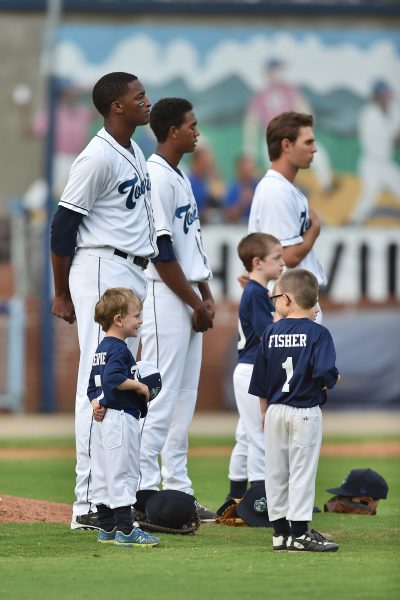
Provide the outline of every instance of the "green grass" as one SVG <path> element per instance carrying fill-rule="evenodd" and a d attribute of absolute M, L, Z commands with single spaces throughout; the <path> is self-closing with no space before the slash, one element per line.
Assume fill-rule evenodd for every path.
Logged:
<path fill-rule="evenodd" d="M 399 459 L 375 457 L 321 457 L 317 481 L 316 504 L 322 507 L 329 495 L 326 488 L 338 485 L 351 468 L 370 467 L 382 474 L 389 484 L 389 497 L 378 505 L 378 516 L 344 515 L 326 513 L 316 514 L 313 523 L 316 528 L 333 534 L 340 545 L 340 552 L 330 555 L 275 553 L 271 549 L 271 530 L 204 525 L 194 536 L 162 536 L 162 546 L 152 549 L 123 549 L 97 545 L 95 532 L 73 531 L 63 524 L 0 524 L 0 597 L 8 600 L 131 599 L 224 600 L 271 597 L 317 600 L 357 599 L 362 600 L 390 600 L 397 597 L 400 585 L 398 557 L 400 546 L 399 532 L 400 500 Z M 73 502 L 74 460 L 70 458 L 0 460 L 0 493 L 67 502 Z M 227 473 L 228 457 L 191 457 L 190 472 L 197 495 L 201 502 L 215 509 L 222 503 L 228 487 Z M 196 438 L 191 445 L 225 446 L 231 444 L 231 438 L 210 439 Z M 36 440 L 32 447 L 53 446 Z M 24 447 L 29 447 L 29 442 L 25 440 Z"/>

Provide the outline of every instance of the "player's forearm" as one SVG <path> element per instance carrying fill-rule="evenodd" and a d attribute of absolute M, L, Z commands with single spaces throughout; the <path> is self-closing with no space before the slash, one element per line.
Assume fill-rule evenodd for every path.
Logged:
<path fill-rule="evenodd" d="M 188 305 L 194 310 L 198 309 L 202 304 L 202 300 L 196 293 L 187 280 L 178 262 L 176 261 L 163 262 L 159 261 L 154 263 L 156 269 L 162 280 L 184 303 Z"/>
<path fill-rule="evenodd" d="M 260 410 L 262 415 L 266 413 L 268 406 L 268 402 L 266 398 L 264 398 L 260 397 L 259 400 L 260 406 Z"/>
<path fill-rule="evenodd" d="M 214 299 L 210 288 L 207 282 L 200 282 L 198 285 L 203 301 L 208 301 L 214 303 Z"/>
<path fill-rule="evenodd" d="M 287 267 L 292 268 L 296 267 L 309 253 L 313 247 L 316 240 L 319 234 L 319 228 L 311 226 L 303 235 L 303 242 L 294 245 L 283 247 L 283 256 L 285 263 Z"/>
<path fill-rule="evenodd" d="M 134 391 L 140 394 L 143 390 L 143 384 L 136 380 L 128 378 L 118 385 L 117 388 L 118 389 L 122 391 L 126 391 L 129 390 Z"/>
<path fill-rule="evenodd" d="M 52 252 L 51 257 L 53 273 L 55 291 L 55 295 L 58 297 L 70 298 L 69 279 L 69 273 L 72 260 L 72 256 L 58 256 Z"/>

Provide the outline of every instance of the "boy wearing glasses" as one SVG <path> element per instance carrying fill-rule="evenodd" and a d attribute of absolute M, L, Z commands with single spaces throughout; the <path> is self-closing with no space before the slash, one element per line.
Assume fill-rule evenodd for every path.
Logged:
<path fill-rule="evenodd" d="M 285 272 L 278 280 L 271 298 L 281 319 L 266 328 L 258 349 L 248 393 L 259 396 L 264 429 L 266 462 L 265 483 L 269 517 L 274 529 L 272 544 L 274 550 L 322 552 L 335 552 L 340 546 L 308 526 L 312 518 L 315 493 L 315 482 L 322 436 L 322 415 L 320 407 L 326 400 L 326 390 L 333 388 L 340 376 L 335 365 L 336 355 L 332 337 L 325 327 L 315 322 L 318 311 L 318 281 L 312 273 L 303 269 L 293 269 Z"/>

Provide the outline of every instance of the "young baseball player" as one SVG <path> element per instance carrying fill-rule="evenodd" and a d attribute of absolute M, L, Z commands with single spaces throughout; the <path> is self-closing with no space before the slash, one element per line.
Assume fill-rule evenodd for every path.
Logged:
<path fill-rule="evenodd" d="M 137 378 L 136 362 L 125 341 L 128 337 L 137 337 L 142 322 L 141 318 L 142 302 L 134 292 L 125 288 L 112 288 L 105 291 L 95 307 L 95 320 L 106 334 L 94 355 L 87 394 L 93 408 L 94 421 L 92 451 L 92 501 L 96 504 L 99 523 L 98 542 L 114 544 L 127 547 L 138 546 L 148 547 L 159 545 L 159 538 L 148 534 L 133 525 L 131 507 L 136 501 L 136 493 L 139 479 L 140 431 L 139 418 L 147 412 L 147 402 L 150 396 L 149 388 Z"/>
<path fill-rule="evenodd" d="M 196 117 L 191 103 L 182 98 L 165 98 L 158 101 L 151 110 L 150 125 L 158 141 L 155 153 L 147 160 L 151 180 L 153 208 L 157 232 L 158 257 L 147 270 L 148 282 L 148 295 L 144 304 L 142 336 L 142 358 L 155 364 L 161 372 L 163 387 L 161 393 L 151 404 L 142 428 L 141 475 L 140 490 L 157 490 L 162 478 L 163 488 L 194 494 L 187 470 L 188 432 L 195 408 L 202 355 L 202 333 L 213 327 L 214 303 L 208 283 L 212 276 L 210 265 L 203 248 L 198 211 L 189 180 L 179 166 L 182 155 L 194 151 L 199 134 Z M 214 520 L 215 514 L 200 505 L 197 512 L 201 521 Z M 158 460 L 160 452 L 162 465 L 161 474 Z"/>
<path fill-rule="evenodd" d="M 67 184 L 52 222 L 51 248 L 55 291 L 52 313 L 70 323 L 77 321 L 80 352 L 75 411 L 75 426 L 77 456 L 75 498 L 71 528 L 98 528 L 98 521 L 91 502 L 90 483 L 90 452 L 92 416 L 87 399 L 87 388 L 91 367 L 91 359 L 104 334 L 93 319 L 95 304 L 106 289 L 121 286 L 133 289 L 142 301 L 146 294 L 147 283 L 144 271 L 151 256 L 157 255 L 157 244 L 150 198 L 150 181 L 145 159 L 139 147 L 131 138 L 137 126 L 145 125 L 149 122 L 150 104 L 142 84 L 134 74 L 115 72 L 103 76 L 95 85 L 92 93 L 94 105 L 104 118 L 104 125 L 73 163 Z M 137 354 L 138 338 L 129 338 L 127 342 L 133 354 Z"/>
<path fill-rule="evenodd" d="M 281 319 L 266 328 L 257 353 L 249 389 L 249 393 L 260 397 L 260 406 L 264 425 L 266 462 L 265 483 L 269 517 L 274 529 L 273 550 L 324 552 L 337 551 L 339 546 L 308 526 L 312 518 L 315 490 L 315 482 L 322 436 L 322 416 L 320 406 L 326 400 L 326 390 L 334 387 L 340 377 L 335 365 L 336 355 L 332 337 L 325 327 L 315 322 L 318 309 L 318 281 L 312 273 L 303 269 L 294 269 L 284 273 L 277 282 L 271 298 Z"/>
<path fill-rule="evenodd" d="M 255 358 L 261 337 L 266 327 L 272 322 L 275 309 L 269 297 L 267 288 L 269 281 L 278 279 L 284 267 L 281 244 L 278 239 L 268 234 L 260 233 L 252 233 L 243 238 L 238 245 L 238 254 L 249 276 L 249 281 L 244 289 L 239 306 L 239 318 L 238 363 L 233 374 L 234 393 L 239 414 L 239 419 L 236 431 L 237 441 L 231 455 L 229 470 L 230 489 L 228 496 L 235 499 L 242 498 L 246 490 L 248 481 L 252 484 L 265 480 L 265 454 L 260 412 L 257 403 L 248 391 Z"/>

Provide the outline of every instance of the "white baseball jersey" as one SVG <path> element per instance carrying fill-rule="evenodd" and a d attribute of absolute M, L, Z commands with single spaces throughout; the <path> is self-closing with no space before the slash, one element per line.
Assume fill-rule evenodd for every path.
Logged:
<path fill-rule="evenodd" d="M 113 247 L 128 254 L 140 256 L 154 256 L 157 252 L 156 235 L 150 197 L 150 180 L 143 153 L 135 142 L 131 141 L 133 153 L 119 144 L 102 128 L 76 159 L 72 166 L 68 182 L 60 201 L 59 205 L 85 215 L 78 229 L 77 248 L 92 248 L 108 246 Z"/>
<path fill-rule="evenodd" d="M 153 153 L 147 163 L 151 181 L 152 191 L 152 203 L 157 232 L 157 236 L 167 235 L 171 237 L 176 258 L 189 282 L 199 282 L 211 279 L 212 274 L 208 259 L 203 249 L 197 205 L 192 190 L 190 182 L 184 173 L 180 174 L 159 155 Z M 160 278 L 154 266 L 149 266 L 146 273 L 148 278 L 159 281 Z"/>
<path fill-rule="evenodd" d="M 249 233 L 256 232 L 263 232 L 273 235 L 280 240 L 283 247 L 294 245 L 303 242 L 303 233 L 310 227 L 310 221 L 308 207 L 308 201 L 304 194 L 281 174 L 273 169 L 269 169 L 256 188 L 250 212 L 248 228 Z M 327 281 L 324 271 L 316 256 L 315 248 L 311 250 L 297 266 L 311 271 L 317 278 L 320 285 L 325 285 Z"/>

